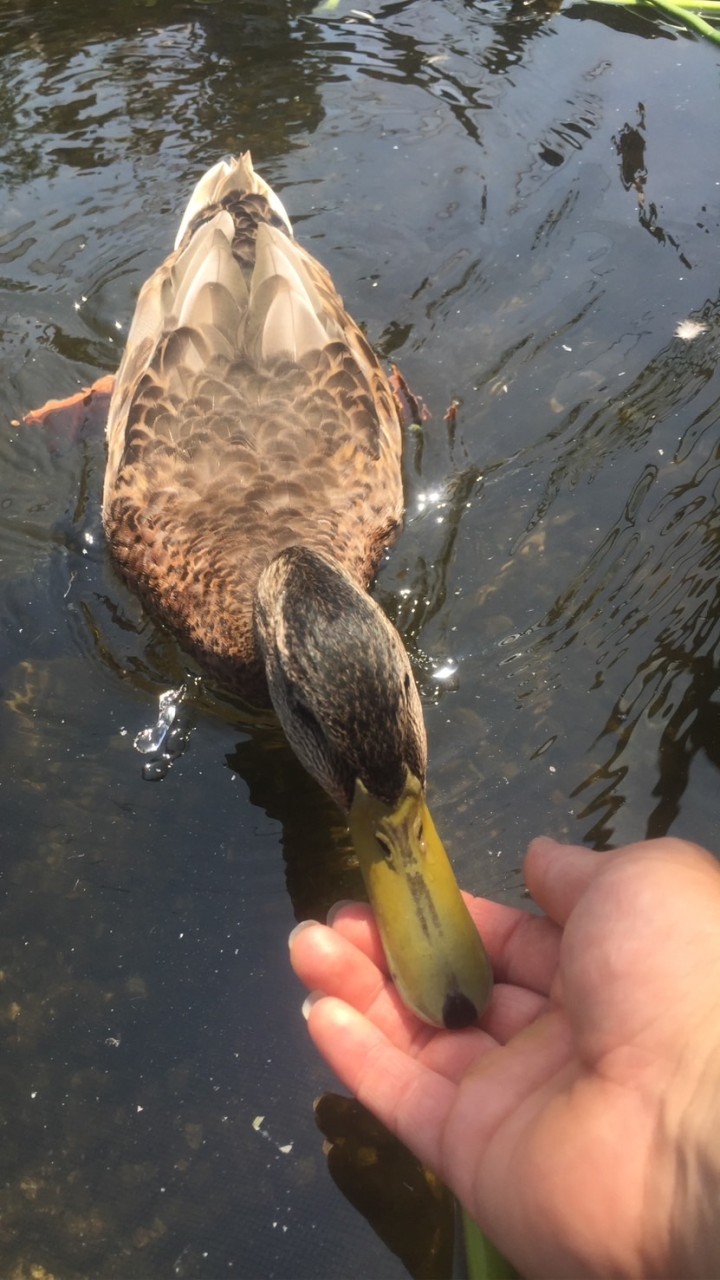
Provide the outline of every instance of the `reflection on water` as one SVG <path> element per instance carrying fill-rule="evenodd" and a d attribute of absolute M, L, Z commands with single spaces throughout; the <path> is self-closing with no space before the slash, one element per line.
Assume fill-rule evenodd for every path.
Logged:
<path fill-rule="evenodd" d="M 326 1139 L 328 1167 L 334 1181 L 358 1211 L 369 1219 L 388 1248 L 400 1257 L 410 1274 L 418 1280 L 433 1280 L 437 1277 L 451 1275 L 453 1271 L 454 1204 L 451 1195 L 435 1175 L 423 1167 L 356 1100 L 329 1093 L 319 1098 L 315 1106 L 316 1123 Z"/>
<path fill-rule="evenodd" d="M 502 4 L 399 0 L 362 14 L 312 17 L 312 2 L 92 4 L 0 0 L 0 362 L 3 429 L 0 433 L 0 780 L 4 843 L 0 1238 L 7 1276 L 120 1277 L 263 1275 L 402 1276 L 408 1255 L 352 1209 L 388 1214 L 361 1185 L 348 1185 L 346 1155 L 364 1145 L 330 1116 L 340 1194 L 327 1173 L 311 1102 L 334 1085 L 305 1038 L 283 940 L 292 923 L 359 889 L 341 819 L 293 759 L 272 721 L 258 722 L 195 676 L 184 654 L 112 574 L 97 521 L 104 448 L 91 422 L 79 440 L 7 424 L 47 396 L 66 394 L 115 366 L 138 287 L 170 243 L 191 182 L 217 154 L 251 144 L 260 170 L 282 190 L 300 237 L 330 267 L 352 311 L 432 413 L 407 439 L 408 527 L 382 571 L 376 594 L 405 636 L 426 702 L 434 809 L 468 887 L 519 902 L 524 843 L 539 829 L 600 846 L 673 830 L 713 845 L 718 827 L 717 474 L 719 295 L 713 123 L 694 106 L 717 77 L 713 51 L 647 17 L 576 5 L 563 14 Z M 134 739 L 156 721 L 159 695 L 189 679 L 180 725 L 188 743 L 159 783 L 145 783 Z M 706 326 L 691 342 L 673 335 L 687 317 Z"/>
<path fill-rule="evenodd" d="M 542 662 L 544 653 L 561 654 L 576 645 L 592 656 L 592 690 L 610 687 L 617 693 L 608 717 L 598 728 L 593 747 L 607 757 L 574 787 L 572 795 L 582 799 L 576 817 L 584 825 L 583 840 L 601 847 L 618 842 L 616 821 L 633 821 L 637 834 L 666 835 L 680 812 L 693 756 L 702 749 L 713 763 L 717 760 L 713 695 L 718 685 L 715 661 L 718 621 L 717 424 L 720 406 L 713 356 L 720 333 L 720 303 L 707 303 L 698 314 L 707 329 L 689 346 L 674 337 L 622 394 L 596 409 L 574 412 L 572 424 L 558 436 L 557 456 L 542 499 L 530 523 L 541 522 L 563 486 L 596 480 L 601 469 L 616 473 L 618 457 L 636 453 L 642 461 L 616 480 L 614 504 L 617 514 L 590 551 L 533 632 L 526 657 Z M 680 415 L 687 424 L 678 437 L 674 424 Z M 636 789 L 642 777 L 645 791 L 642 806 Z M 657 424 L 669 416 L 666 436 Z"/>

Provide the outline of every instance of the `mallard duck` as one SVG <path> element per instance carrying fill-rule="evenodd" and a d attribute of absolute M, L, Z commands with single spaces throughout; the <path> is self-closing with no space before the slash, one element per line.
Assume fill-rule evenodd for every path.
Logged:
<path fill-rule="evenodd" d="M 210 673 L 254 704 L 271 703 L 300 762 L 344 810 L 395 981 L 404 1001 L 425 1021 L 454 1028 L 477 1021 L 489 998 L 491 971 L 425 802 L 426 740 L 421 704 L 406 652 L 395 629 L 367 592 L 384 551 L 402 521 L 401 425 L 389 381 L 363 334 L 346 311 L 327 270 L 296 242 L 285 208 L 246 155 L 216 164 L 198 181 L 180 224 L 174 250 L 142 288 L 110 402 L 102 518 L 116 566 L 157 617 L 170 626 Z"/>

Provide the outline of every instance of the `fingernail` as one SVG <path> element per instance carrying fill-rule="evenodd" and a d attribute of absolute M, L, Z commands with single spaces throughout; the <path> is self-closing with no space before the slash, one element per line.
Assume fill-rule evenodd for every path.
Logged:
<path fill-rule="evenodd" d="M 295 925 L 288 937 L 288 946 L 292 947 L 294 941 L 300 933 L 307 929 L 320 923 L 313 919 L 306 919 Z"/>
<path fill-rule="evenodd" d="M 327 913 L 326 922 L 329 928 L 332 926 L 339 912 L 346 907 L 357 905 L 354 900 L 346 899 L 339 900 L 331 906 Z"/>
<path fill-rule="evenodd" d="M 326 993 L 316 990 L 309 993 L 303 1002 L 301 1009 L 303 1017 L 307 1022 L 311 1010 L 315 1004 L 325 997 Z"/>

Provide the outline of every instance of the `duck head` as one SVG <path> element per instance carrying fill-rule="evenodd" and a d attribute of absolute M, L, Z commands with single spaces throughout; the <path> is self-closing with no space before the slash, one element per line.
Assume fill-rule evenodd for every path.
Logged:
<path fill-rule="evenodd" d="M 477 1022 L 491 996 L 492 976 L 485 950 L 460 893 L 447 855 L 436 830 L 425 799 L 427 744 L 420 700 L 403 642 L 378 605 L 327 555 L 298 545 L 284 550 L 263 570 L 256 593 L 254 623 L 272 701 L 289 742 L 302 764 L 347 813 L 353 842 L 383 942 L 390 973 L 404 1002 L 424 1021 L 454 1029 Z"/>

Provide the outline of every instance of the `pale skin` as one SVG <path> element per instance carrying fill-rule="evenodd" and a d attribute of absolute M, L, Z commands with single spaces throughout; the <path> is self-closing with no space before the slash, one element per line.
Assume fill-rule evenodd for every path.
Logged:
<path fill-rule="evenodd" d="M 309 1033 L 344 1084 L 446 1182 L 475 1220 L 524 1277 L 579 1280 L 583 1277 L 666 1277 L 670 1280 L 716 1280 L 720 1275 L 720 866 L 708 852 L 684 841 L 667 837 L 602 854 L 540 838 L 531 844 L 525 862 L 525 882 L 543 917 L 469 897 L 467 902 L 492 958 L 497 987 L 481 1028 L 449 1033 L 424 1025 L 404 1008 L 389 981 L 377 933 L 367 907 L 345 906 L 333 916 L 332 926 L 301 926 L 291 938 L 291 959 L 298 976 L 315 994 L 308 1014 Z"/>

